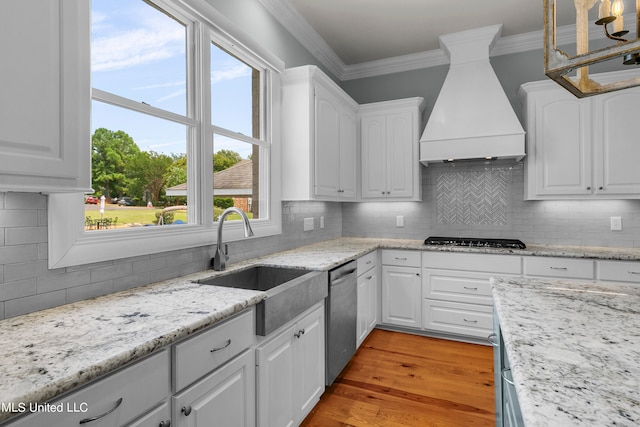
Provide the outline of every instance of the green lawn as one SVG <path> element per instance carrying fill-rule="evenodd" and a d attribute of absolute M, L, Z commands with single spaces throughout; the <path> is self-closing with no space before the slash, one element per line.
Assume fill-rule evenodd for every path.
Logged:
<path fill-rule="evenodd" d="M 155 214 L 161 211 L 161 209 L 148 208 L 140 209 L 119 208 L 111 209 L 106 208 L 103 218 L 109 218 L 113 219 L 117 218 L 117 225 L 123 225 L 127 224 L 132 225 L 139 225 L 156 224 L 157 220 Z M 93 220 L 100 219 L 101 217 L 99 211 L 92 209 L 85 209 L 85 217 L 89 217 Z M 187 211 L 174 211 L 174 221 L 179 219 L 187 223 Z"/>

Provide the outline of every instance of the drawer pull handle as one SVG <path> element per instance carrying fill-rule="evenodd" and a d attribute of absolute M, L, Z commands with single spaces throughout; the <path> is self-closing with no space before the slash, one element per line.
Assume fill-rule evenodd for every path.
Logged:
<path fill-rule="evenodd" d="M 213 353 L 224 349 L 230 346 L 232 340 L 230 339 L 228 339 L 226 343 L 223 346 L 211 349 L 210 352 Z"/>
<path fill-rule="evenodd" d="M 405 261 L 408 259 L 405 257 L 395 257 L 396 260 L 400 260 Z"/>
<path fill-rule="evenodd" d="M 189 416 L 192 411 L 192 407 L 190 406 L 184 406 L 181 408 L 181 412 L 186 416 Z"/>
<path fill-rule="evenodd" d="M 298 338 L 302 337 L 300 336 L 305 334 L 305 329 L 302 329 L 300 330 L 296 333 L 293 335 L 297 338 Z"/>
<path fill-rule="evenodd" d="M 86 424 L 100 419 L 108 415 L 116 410 L 121 404 L 123 400 L 122 396 L 116 402 L 113 408 L 102 414 L 94 417 L 88 418 L 83 419 L 79 421 L 79 424 Z"/>
<path fill-rule="evenodd" d="M 488 335 L 487 340 L 493 347 L 498 347 L 497 336 L 497 334 L 495 333 L 490 333 L 492 334 Z"/>
<path fill-rule="evenodd" d="M 555 267 L 551 266 L 550 269 L 555 270 L 567 270 L 567 267 Z"/>
<path fill-rule="evenodd" d="M 475 324 L 479 322 L 476 320 L 470 320 L 463 318 L 464 322 L 471 323 Z"/>
<path fill-rule="evenodd" d="M 373 276 L 369 276 L 365 279 L 369 281 L 370 280 L 374 277 Z"/>
<path fill-rule="evenodd" d="M 503 369 L 501 375 L 504 380 L 505 381 L 512 386 L 515 386 L 514 382 L 506 377 L 505 373 L 511 371 L 511 369 L 506 368 L 508 369 Z"/>
<path fill-rule="evenodd" d="M 171 421 L 169 420 L 165 420 L 167 421 L 161 421 L 158 427 L 170 427 L 171 425 Z"/>
<path fill-rule="evenodd" d="M 479 289 L 476 287 L 470 287 L 464 286 L 464 289 L 468 290 L 472 290 L 476 291 Z"/>
<path fill-rule="evenodd" d="M 636 271 L 628 271 L 628 274 L 636 275 L 640 275 L 640 272 Z"/>
<path fill-rule="evenodd" d="M 370 260 L 366 262 L 367 265 L 372 264 L 372 261 Z"/>

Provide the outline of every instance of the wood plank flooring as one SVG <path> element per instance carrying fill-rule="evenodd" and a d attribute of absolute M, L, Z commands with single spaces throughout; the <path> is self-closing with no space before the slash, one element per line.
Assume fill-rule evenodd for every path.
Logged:
<path fill-rule="evenodd" d="M 301 425 L 305 427 L 360 426 L 364 427 L 377 426 L 391 427 L 398 426 L 458 426 L 495 426 L 493 363 L 493 347 L 437 339 L 414 335 L 375 329 L 369 336 L 332 386 L 327 389 L 320 401 Z"/>

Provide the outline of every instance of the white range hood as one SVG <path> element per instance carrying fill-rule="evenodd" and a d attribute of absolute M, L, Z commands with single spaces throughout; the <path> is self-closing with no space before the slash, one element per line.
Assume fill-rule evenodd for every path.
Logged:
<path fill-rule="evenodd" d="M 489 61 L 489 51 L 502 30 L 502 24 L 486 27 L 440 36 L 440 46 L 450 58 L 450 68 L 420 141 L 420 161 L 426 165 L 431 162 L 494 158 L 511 158 L 519 161 L 525 154 L 524 131 Z"/>

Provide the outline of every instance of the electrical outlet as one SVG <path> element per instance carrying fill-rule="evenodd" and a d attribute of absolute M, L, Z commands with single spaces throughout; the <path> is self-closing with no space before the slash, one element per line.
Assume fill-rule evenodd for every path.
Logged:
<path fill-rule="evenodd" d="M 404 217 L 402 215 L 398 215 L 397 217 L 396 215 L 396 227 L 404 227 Z"/>
<path fill-rule="evenodd" d="M 622 229 L 622 217 L 618 216 L 616 217 L 610 217 L 610 230 L 613 231 L 621 231 Z"/>
<path fill-rule="evenodd" d="M 303 230 L 306 231 L 310 231 L 314 230 L 314 218 L 312 217 L 308 218 L 304 218 L 303 223 Z"/>

